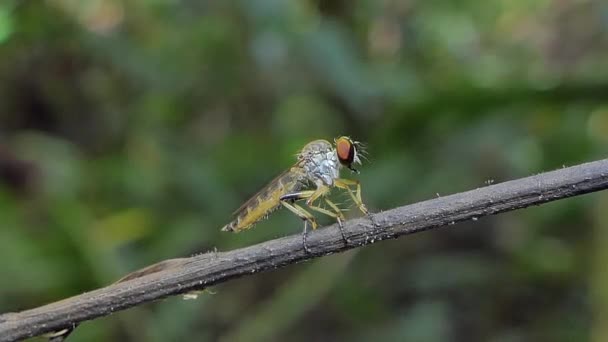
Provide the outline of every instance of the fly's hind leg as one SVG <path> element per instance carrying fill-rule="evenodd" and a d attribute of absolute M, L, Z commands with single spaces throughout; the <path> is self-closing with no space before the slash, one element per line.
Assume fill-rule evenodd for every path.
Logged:
<path fill-rule="evenodd" d="M 308 253 L 312 251 L 308 248 L 307 242 L 308 224 L 310 224 L 313 230 L 317 229 L 318 225 L 314 216 L 303 208 L 297 204 L 288 202 L 294 199 L 285 199 L 281 198 L 281 202 L 283 206 L 299 217 L 304 221 L 304 227 L 302 235 L 302 241 L 304 250 Z"/>

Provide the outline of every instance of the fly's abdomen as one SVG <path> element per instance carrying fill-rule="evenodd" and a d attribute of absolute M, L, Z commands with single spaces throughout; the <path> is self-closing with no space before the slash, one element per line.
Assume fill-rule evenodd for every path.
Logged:
<path fill-rule="evenodd" d="M 293 168 L 282 174 L 276 178 L 246 202 L 234 213 L 236 216 L 234 220 L 222 228 L 223 231 L 231 231 L 236 232 L 250 228 L 256 223 L 265 218 L 271 213 L 281 206 L 281 196 L 299 190 L 302 178 L 301 174 Z"/>

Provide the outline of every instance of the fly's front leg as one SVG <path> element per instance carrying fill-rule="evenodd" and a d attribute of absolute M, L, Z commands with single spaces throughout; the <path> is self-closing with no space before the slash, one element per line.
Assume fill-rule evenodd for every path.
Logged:
<path fill-rule="evenodd" d="M 370 220 L 375 227 L 379 226 L 375 221 L 373 217 L 369 212 L 365 204 L 363 203 L 361 193 L 361 186 L 359 180 L 353 180 L 340 178 L 334 181 L 334 185 L 339 188 L 347 190 L 348 193 L 354 202 L 361 212 L 365 214 Z M 356 187 L 353 194 L 352 186 Z"/>
<path fill-rule="evenodd" d="M 361 193 L 361 187 L 360 182 L 356 180 L 344 179 L 341 178 L 334 181 L 334 185 L 339 188 L 347 190 L 347 191 L 361 212 L 365 214 L 365 215 L 369 215 L 369 212 L 362 200 Z M 355 186 L 357 188 L 353 191 L 351 186 Z"/>

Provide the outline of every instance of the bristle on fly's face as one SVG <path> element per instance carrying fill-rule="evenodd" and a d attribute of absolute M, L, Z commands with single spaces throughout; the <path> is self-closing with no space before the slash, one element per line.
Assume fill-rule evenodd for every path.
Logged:
<path fill-rule="evenodd" d="M 357 154 L 360 158 L 364 159 L 367 161 L 369 161 L 369 157 L 368 159 L 369 153 L 367 145 L 367 144 L 357 141 L 353 141 Z M 359 164 L 361 164 L 361 162 L 359 159 Z"/>

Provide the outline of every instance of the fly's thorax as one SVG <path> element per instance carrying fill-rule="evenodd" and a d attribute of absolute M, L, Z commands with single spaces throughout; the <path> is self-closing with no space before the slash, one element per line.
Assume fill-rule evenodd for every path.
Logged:
<path fill-rule="evenodd" d="M 335 149 L 332 144 L 325 140 L 316 140 L 306 145 L 302 150 L 298 156 L 300 166 L 304 171 L 308 180 L 318 186 L 322 185 L 333 186 L 334 180 L 338 178 L 341 165 L 338 159 Z"/>

